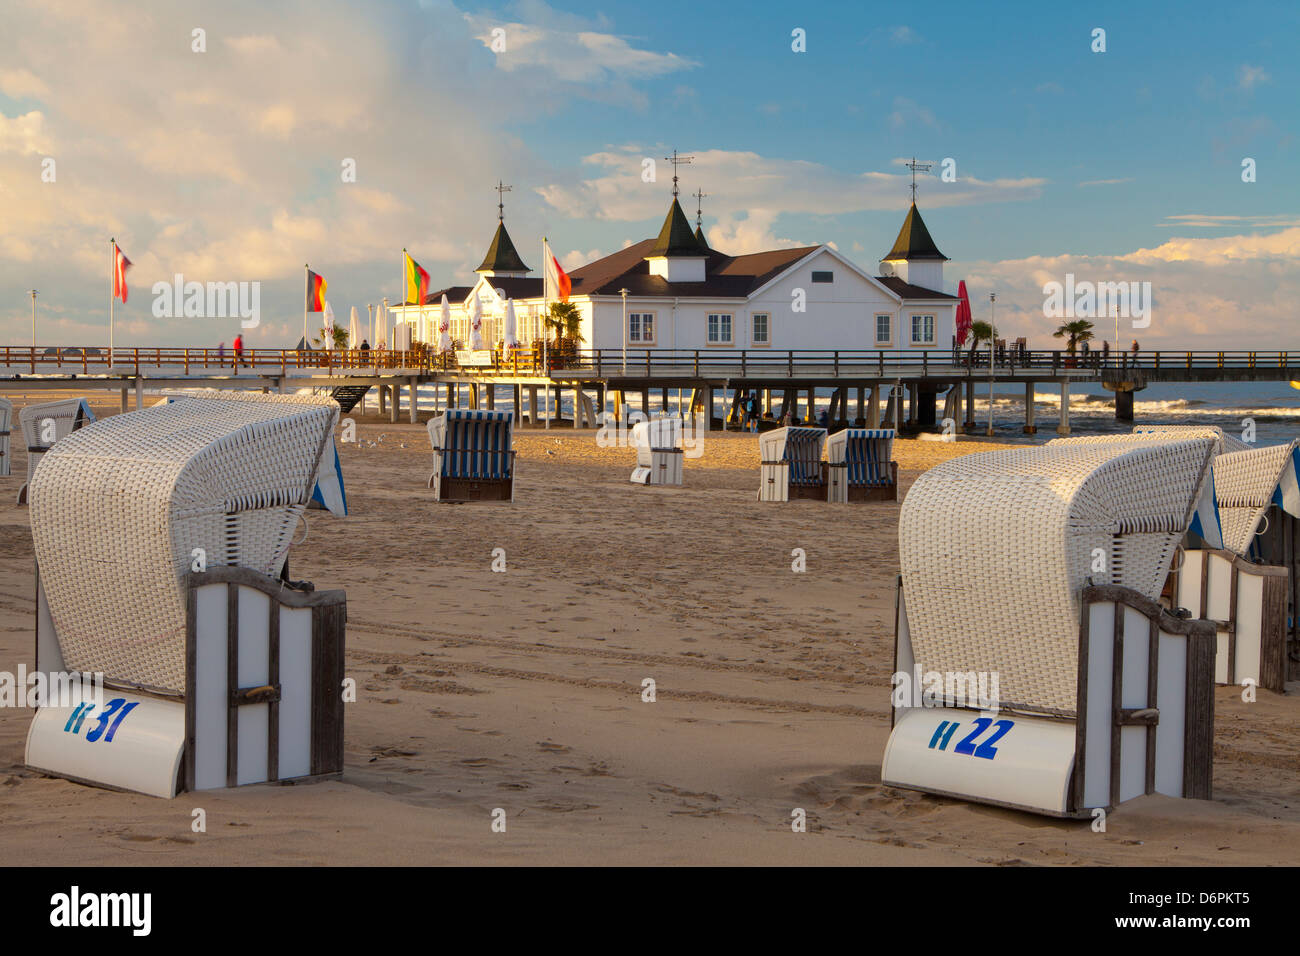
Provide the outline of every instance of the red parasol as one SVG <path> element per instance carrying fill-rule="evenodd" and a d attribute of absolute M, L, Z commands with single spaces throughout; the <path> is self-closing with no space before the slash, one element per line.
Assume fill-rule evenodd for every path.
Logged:
<path fill-rule="evenodd" d="M 956 341 L 959 346 L 964 345 L 972 325 L 972 315 L 965 280 L 959 282 L 958 293 L 959 302 L 957 307 L 955 320 L 956 330 Z"/>

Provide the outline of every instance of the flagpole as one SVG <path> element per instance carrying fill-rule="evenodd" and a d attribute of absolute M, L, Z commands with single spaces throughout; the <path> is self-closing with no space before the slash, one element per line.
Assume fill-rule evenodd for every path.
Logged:
<path fill-rule="evenodd" d="M 114 273 L 116 264 L 115 259 L 115 239 L 110 238 L 110 332 L 109 355 L 109 365 L 111 369 L 113 364 L 114 342 Z"/>
<path fill-rule="evenodd" d="M 548 279 L 550 272 L 549 250 L 548 241 L 544 236 L 543 243 L 543 313 L 542 317 L 543 345 L 543 373 L 546 378 L 545 392 L 544 413 L 545 428 L 550 429 L 550 383 L 548 361 L 548 347 L 549 331 L 547 327 L 548 307 Z"/>
<path fill-rule="evenodd" d="M 303 334 L 302 339 L 304 348 L 308 346 L 308 321 L 307 317 L 308 311 L 308 304 L 307 300 L 309 293 L 309 264 L 304 264 L 304 288 L 303 311 Z"/>

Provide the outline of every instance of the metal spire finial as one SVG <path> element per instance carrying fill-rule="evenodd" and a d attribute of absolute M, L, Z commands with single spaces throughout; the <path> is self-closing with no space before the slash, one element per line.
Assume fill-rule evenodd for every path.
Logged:
<path fill-rule="evenodd" d="M 511 191 L 511 186 L 503 184 L 499 179 L 498 185 L 494 189 L 499 193 L 499 201 L 498 205 L 499 211 L 499 221 L 503 223 L 503 212 L 504 208 L 503 201 L 503 196 L 504 192 Z"/>
<path fill-rule="evenodd" d="M 919 170 L 928 172 L 931 168 L 933 164 L 929 163 L 917 163 L 914 156 L 911 162 L 903 165 L 912 170 L 912 181 L 911 185 L 912 197 L 912 204 L 915 205 L 916 199 L 916 172 Z"/>
<path fill-rule="evenodd" d="M 672 194 L 674 199 L 677 199 L 679 193 L 677 169 L 678 165 L 690 164 L 694 158 L 693 156 L 679 156 L 675 148 L 671 157 L 664 157 L 664 160 L 672 163 L 674 172 Z"/>

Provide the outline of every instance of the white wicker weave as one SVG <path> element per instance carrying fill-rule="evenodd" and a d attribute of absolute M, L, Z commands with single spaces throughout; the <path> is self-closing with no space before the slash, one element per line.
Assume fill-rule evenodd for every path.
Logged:
<path fill-rule="evenodd" d="M 6 398 L 0 397 L 0 476 L 9 476 L 11 472 L 10 434 L 12 426 L 12 402 Z"/>
<path fill-rule="evenodd" d="M 1216 426 L 1186 425 L 1142 425 L 1134 428 L 1134 434 L 1162 435 L 1168 438 L 1214 437 L 1218 443 L 1217 454 L 1246 450 L 1253 447 Z"/>
<path fill-rule="evenodd" d="M 1300 441 L 1294 440 L 1286 444 L 1234 452 L 1217 456 L 1213 468 L 1215 490 L 1223 536 L 1224 547 L 1241 555 L 1247 555 L 1264 515 L 1272 502 L 1284 470 L 1290 466 L 1293 455 Z"/>
<path fill-rule="evenodd" d="M 30 495 L 32 534 L 41 579 L 66 665 L 73 670 L 102 672 L 110 679 L 170 693 L 182 693 L 185 686 L 185 597 L 182 582 L 201 548 L 208 566 L 242 566 L 270 576 L 280 572 L 340 411 L 332 398 L 213 392 L 105 419 L 71 435 L 46 454 L 33 479 Z"/>
<path fill-rule="evenodd" d="M 998 673 L 1003 706 L 1067 715 L 1075 714 L 1079 661 L 1078 636 L 1082 588 L 1089 583 L 1125 585 L 1153 599 L 1158 595 L 1209 470 L 1214 442 L 1206 438 L 1172 442 L 1127 441 L 1049 445 L 966 455 L 923 472 L 904 499 L 899 520 L 900 560 L 914 651 L 921 671 Z M 1100 557 L 1105 570 L 1094 570 Z"/>
<path fill-rule="evenodd" d="M 27 503 L 31 479 L 46 451 L 59 441 L 85 425 L 95 421 L 95 417 L 84 397 L 26 406 L 20 411 L 21 428 L 28 451 L 27 466 L 27 480 L 19 491 L 18 504 Z"/>

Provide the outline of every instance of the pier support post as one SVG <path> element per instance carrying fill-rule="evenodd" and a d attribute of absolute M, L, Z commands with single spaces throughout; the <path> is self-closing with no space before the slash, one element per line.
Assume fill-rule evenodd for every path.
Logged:
<path fill-rule="evenodd" d="M 770 414 L 772 405 L 772 397 L 770 388 L 764 388 L 762 391 L 763 395 L 762 400 L 762 410 L 763 414 Z"/>
<path fill-rule="evenodd" d="M 523 420 L 522 393 L 522 387 L 518 384 L 514 384 L 512 387 L 513 406 L 516 423 L 522 426 Z"/>
<path fill-rule="evenodd" d="M 139 410 L 143 408 L 143 378 L 137 377 L 135 381 L 135 397 L 136 409 Z M 1131 401 L 1130 408 L 1131 410 Z M 1130 416 L 1131 419 L 1131 411 Z"/>
<path fill-rule="evenodd" d="M 816 392 L 815 388 L 808 388 L 807 393 L 808 404 L 806 420 L 809 425 L 814 425 L 816 422 Z"/>
<path fill-rule="evenodd" d="M 400 387 L 397 383 L 389 386 L 391 391 L 390 400 L 390 423 L 395 424 L 399 421 Z"/>
<path fill-rule="evenodd" d="M 484 387 L 486 392 L 486 406 L 488 410 L 495 410 L 495 383 L 486 383 Z"/>
<path fill-rule="evenodd" d="M 1060 410 L 1060 419 L 1057 428 L 1058 435 L 1066 436 L 1070 434 L 1069 414 L 1070 392 L 1070 385 L 1069 380 L 1065 380 L 1060 383 L 1061 393 Z"/>
<path fill-rule="evenodd" d="M 474 410 L 478 410 L 480 406 L 480 387 L 478 382 L 471 382 L 469 385 L 470 395 L 469 393 L 470 408 Z"/>
<path fill-rule="evenodd" d="M 538 425 L 539 417 L 538 387 L 533 385 L 528 386 L 529 404 L 528 416 L 530 425 L 534 426 Z"/>
<path fill-rule="evenodd" d="M 1132 422 L 1134 418 L 1134 392 L 1130 390 L 1115 391 L 1115 417 L 1117 421 Z"/>
<path fill-rule="evenodd" d="M 121 389 L 120 411 L 125 414 L 128 410 L 128 390 L 124 385 Z"/>
<path fill-rule="evenodd" d="M 704 412 L 706 416 L 706 431 L 714 431 L 713 420 L 714 398 L 714 388 L 710 385 L 703 388 L 704 402 Z"/>
<path fill-rule="evenodd" d="M 871 428 L 880 428 L 880 406 L 879 402 L 881 387 L 878 383 L 872 387 L 869 401 L 866 412 L 866 427 Z"/>
<path fill-rule="evenodd" d="M 650 407 L 649 388 L 641 388 L 641 409 L 647 420 L 650 416 Z"/>
<path fill-rule="evenodd" d="M 661 403 L 662 411 L 666 414 L 670 411 L 669 402 L 669 391 L 667 387 L 662 387 Z"/>
<path fill-rule="evenodd" d="M 975 384 L 974 379 L 968 377 L 964 384 L 964 415 L 963 428 L 966 433 L 973 433 L 977 427 L 974 415 L 974 396 Z"/>
<path fill-rule="evenodd" d="M 411 424 L 418 424 L 418 397 L 417 378 L 413 376 L 409 378 L 409 400 L 410 408 L 409 419 Z"/>
<path fill-rule="evenodd" d="M 866 390 L 864 386 L 859 385 L 857 388 L 857 414 L 854 420 L 855 425 L 865 425 L 865 394 Z"/>
<path fill-rule="evenodd" d="M 378 397 L 378 414 L 382 416 L 386 412 L 387 396 L 387 386 L 381 382 L 377 387 Z"/>
<path fill-rule="evenodd" d="M 1034 394 L 1034 382 L 1025 382 L 1025 423 L 1023 429 L 1024 434 L 1037 434 L 1037 428 L 1035 421 Z"/>

